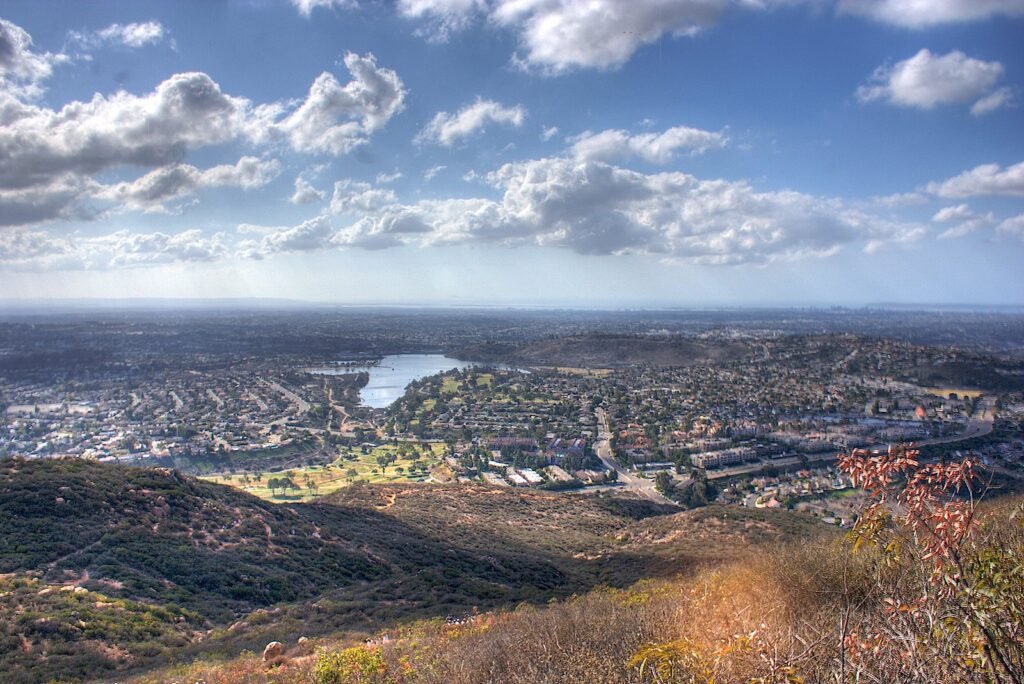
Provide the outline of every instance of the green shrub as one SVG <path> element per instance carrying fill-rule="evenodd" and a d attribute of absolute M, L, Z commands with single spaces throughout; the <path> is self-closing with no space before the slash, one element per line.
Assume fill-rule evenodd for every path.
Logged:
<path fill-rule="evenodd" d="M 318 655 L 314 671 L 315 681 L 319 684 L 386 684 L 389 680 L 386 664 L 380 648 L 359 646 L 332 652 L 323 652 Z"/>

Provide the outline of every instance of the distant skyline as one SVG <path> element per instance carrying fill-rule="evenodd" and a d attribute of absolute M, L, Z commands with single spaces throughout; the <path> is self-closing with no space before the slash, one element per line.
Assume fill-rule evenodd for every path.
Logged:
<path fill-rule="evenodd" d="M 0 300 L 163 298 L 195 299 L 274 298 L 345 304 L 650 307 L 849 305 L 1024 305 L 1024 0 L 395 0 L 234 0 L 199 2 L 7 0 L 0 9 Z"/>

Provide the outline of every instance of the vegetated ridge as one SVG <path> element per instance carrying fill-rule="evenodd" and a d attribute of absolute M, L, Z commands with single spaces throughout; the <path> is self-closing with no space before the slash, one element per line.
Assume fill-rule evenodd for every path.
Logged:
<path fill-rule="evenodd" d="M 354 486 L 314 504 L 272 504 L 228 487 L 203 482 L 163 468 L 144 469 L 72 459 L 31 460 L 11 459 L 0 462 L 0 595 L 0 668 L 9 683 L 95 677 L 210 651 L 230 653 L 262 647 L 269 639 L 295 640 L 302 634 L 374 629 L 400 620 L 566 597 L 600 585 L 625 586 L 643 577 L 672 575 L 700 564 L 734 556 L 751 543 L 819 533 L 819 525 L 800 516 L 711 508 L 681 513 L 649 503 L 478 486 Z"/>

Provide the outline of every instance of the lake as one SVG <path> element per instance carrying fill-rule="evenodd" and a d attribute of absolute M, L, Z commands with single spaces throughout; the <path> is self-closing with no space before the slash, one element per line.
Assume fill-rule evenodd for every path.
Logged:
<path fill-rule="evenodd" d="M 310 372 L 331 375 L 365 371 L 369 373 L 369 383 L 360 390 L 361 404 L 374 408 L 385 408 L 404 395 L 407 387 L 412 381 L 446 371 L 482 365 L 474 362 L 462 361 L 439 354 L 401 354 L 384 356 L 378 364 L 335 369 L 314 369 Z"/>

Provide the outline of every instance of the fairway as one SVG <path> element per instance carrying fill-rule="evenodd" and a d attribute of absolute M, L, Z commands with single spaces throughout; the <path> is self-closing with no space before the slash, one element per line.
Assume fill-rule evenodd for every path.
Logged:
<path fill-rule="evenodd" d="M 355 483 L 399 483 L 427 481 L 431 476 L 431 470 L 439 465 L 445 448 L 445 444 L 419 444 L 404 443 L 397 445 L 382 445 L 367 449 L 366 454 L 361 447 L 343 448 L 341 457 L 329 464 L 253 474 L 219 474 L 202 477 L 207 481 L 228 485 L 272 502 L 307 502 Z M 269 487 L 272 481 L 288 478 L 296 487 Z M 383 467 L 378 458 L 392 458 L 391 462 Z"/>

